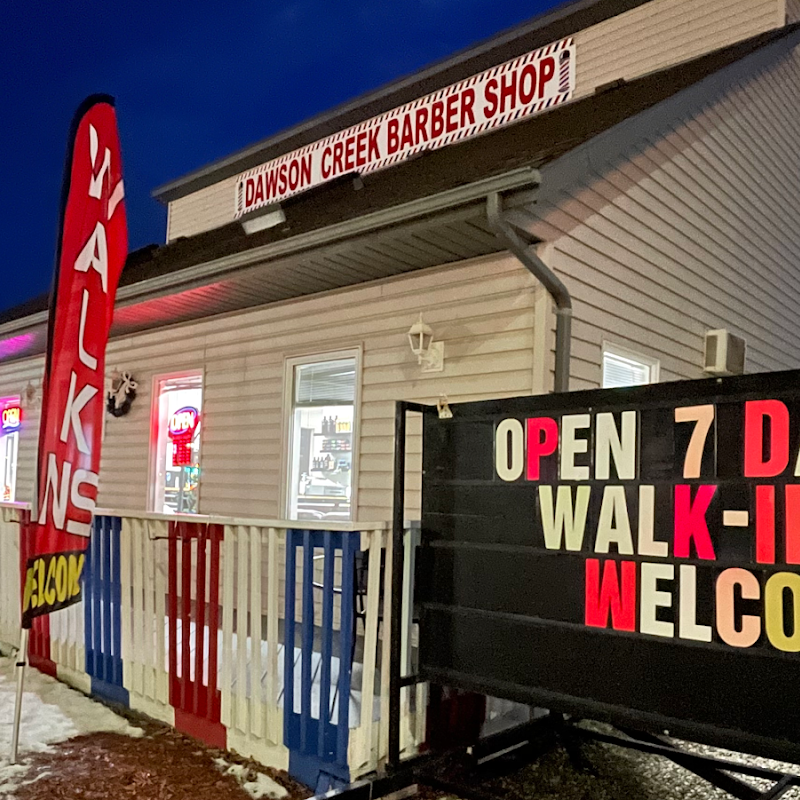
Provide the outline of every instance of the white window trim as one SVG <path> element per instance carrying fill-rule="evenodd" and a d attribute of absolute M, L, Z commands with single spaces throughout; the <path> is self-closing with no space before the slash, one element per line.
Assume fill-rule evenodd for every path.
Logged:
<path fill-rule="evenodd" d="M 279 513 L 282 519 L 289 520 L 290 499 L 289 494 L 290 487 L 288 471 L 290 466 L 291 432 L 294 402 L 294 368 L 300 365 L 350 358 L 354 358 L 356 371 L 353 418 L 355 435 L 352 447 L 351 486 L 351 521 L 356 522 L 358 515 L 359 474 L 361 431 L 361 401 L 362 379 L 363 345 L 351 348 L 333 351 L 315 352 L 307 355 L 286 357 L 284 361 L 284 385 L 281 421 L 282 428 L 281 437 L 282 443 L 280 465 L 281 472 Z"/>
<path fill-rule="evenodd" d="M 201 416 L 200 445 L 201 461 L 197 492 L 197 514 L 201 513 L 200 508 L 203 478 L 203 468 L 202 464 L 203 452 L 203 441 L 205 430 L 205 397 L 206 375 L 205 367 L 192 369 L 186 369 L 174 372 L 153 374 L 151 382 L 151 397 L 149 422 L 150 430 L 148 446 L 148 464 L 146 494 L 146 508 L 149 513 L 162 513 L 158 510 L 154 511 L 155 503 L 155 496 L 156 460 L 153 455 L 153 447 L 157 445 L 157 418 L 159 395 L 158 387 L 160 382 L 167 380 L 177 380 L 185 378 L 201 376 L 201 387 L 202 407 Z"/>
<path fill-rule="evenodd" d="M 603 377 L 605 355 L 607 354 L 635 361 L 649 367 L 650 371 L 650 384 L 654 384 L 660 382 L 660 359 L 654 358 L 639 351 L 634 350 L 603 340 L 600 368 L 601 386 Z"/>

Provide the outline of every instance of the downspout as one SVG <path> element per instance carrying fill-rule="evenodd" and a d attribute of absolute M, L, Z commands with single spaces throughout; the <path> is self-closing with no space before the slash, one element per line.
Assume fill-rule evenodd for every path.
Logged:
<path fill-rule="evenodd" d="M 493 192 L 487 196 L 487 215 L 489 226 L 506 250 L 512 253 L 519 261 L 545 288 L 551 296 L 556 306 L 556 342 L 554 388 L 555 393 L 569 391 L 572 307 L 571 297 L 565 285 L 537 255 L 532 242 L 525 239 L 503 215 L 503 202 L 499 192 Z"/>

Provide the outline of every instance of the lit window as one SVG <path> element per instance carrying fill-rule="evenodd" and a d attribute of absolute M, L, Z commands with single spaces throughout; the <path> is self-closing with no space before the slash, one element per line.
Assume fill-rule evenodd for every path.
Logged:
<path fill-rule="evenodd" d="M 288 364 L 288 377 L 291 382 L 291 420 L 289 446 L 288 501 L 288 519 L 328 521 L 344 521 L 352 519 L 353 449 L 356 441 L 355 418 L 358 360 L 355 355 L 351 357 L 339 357 L 324 361 L 294 360 Z"/>
<path fill-rule="evenodd" d="M 21 413 L 19 397 L 0 399 L 2 426 L 0 430 L 0 470 L 2 477 L 0 501 L 12 503 L 15 499 L 17 464 L 19 441 L 19 430 L 21 426 Z"/>
<path fill-rule="evenodd" d="M 155 399 L 153 409 L 153 429 L 151 445 L 152 468 L 151 475 L 150 510 L 160 513 L 199 513 L 200 443 L 200 434 L 202 415 L 202 373 L 189 373 L 176 376 L 167 376 L 155 379 Z"/>
<path fill-rule="evenodd" d="M 602 388 L 612 388 L 642 385 L 658 382 L 659 361 L 619 348 L 604 345 L 603 354 L 603 365 Z"/>

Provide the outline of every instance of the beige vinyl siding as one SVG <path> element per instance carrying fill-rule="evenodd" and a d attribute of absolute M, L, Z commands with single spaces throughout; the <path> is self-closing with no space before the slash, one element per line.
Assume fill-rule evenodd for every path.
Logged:
<path fill-rule="evenodd" d="M 754 57 L 726 82 L 731 87 L 715 99 L 641 139 L 616 166 L 592 165 L 596 178 L 574 185 L 558 205 L 545 211 L 536 232 L 555 243 L 552 265 L 564 276 L 575 300 L 572 389 L 599 387 L 601 342 L 606 340 L 661 359 L 661 380 L 701 377 L 704 331 L 722 326 L 746 337 L 748 372 L 800 367 L 800 195 L 800 151 L 793 109 L 800 103 L 800 59 L 784 45 L 759 59 Z"/>
<path fill-rule="evenodd" d="M 282 514 L 281 494 L 286 411 L 283 406 L 285 358 L 359 347 L 363 348 L 358 509 L 358 519 L 387 519 L 391 509 L 394 403 L 398 399 L 434 402 L 442 392 L 452 401 L 531 393 L 533 382 L 535 281 L 512 258 L 497 255 L 314 297 L 115 339 L 108 346 L 107 372 L 129 370 L 138 382 L 137 396 L 127 417 L 108 418 L 102 456 L 99 505 L 114 509 L 144 511 L 148 495 L 150 421 L 154 376 L 190 369 L 204 369 L 203 426 L 201 452 L 200 510 L 205 513 L 242 517 L 277 518 Z M 441 373 L 422 374 L 410 349 L 406 333 L 421 312 L 445 347 L 445 370 Z M 18 392 L 30 376 L 39 378 L 43 359 L 34 359 L 0 368 L 0 391 Z M 20 499 L 28 499 L 37 431 L 26 415 L 20 457 Z M 409 466 L 410 514 L 419 514 L 419 441 L 412 435 Z M 419 425 L 411 421 L 411 434 L 418 433 Z"/>
<path fill-rule="evenodd" d="M 688 60 L 783 25 L 783 14 L 778 12 L 781 4 L 774 0 L 653 0 L 636 8 L 579 32 L 575 37 L 577 69 L 576 98 L 590 94 L 596 87 L 620 78 L 627 80 Z"/>
<path fill-rule="evenodd" d="M 690 59 L 785 24 L 785 0 L 652 0 L 643 5 L 579 32 L 575 35 L 577 68 L 576 99 L 592 93 L 596 87 L 620 78 L 629 79 Z M 223 225 L 234 219 L 235 181 L 234 176 L 169 203 L 169 227 L 167 241 L 191 235 Z"/>

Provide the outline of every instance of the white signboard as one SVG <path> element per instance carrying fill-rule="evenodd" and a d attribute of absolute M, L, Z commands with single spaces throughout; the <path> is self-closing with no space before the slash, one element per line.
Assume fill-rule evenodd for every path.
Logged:
<path fill-rule="evenodd" d="M 571 37 L 534 51 L 275 159 L 238 176 L 236 184 L 236 217 L 280 201 L 343 175 L 369 173 L 406 159 L 424 150 L 434 150 L 547 110 L 570 99 L 575 87 L 575 44 Z"/>

